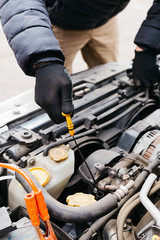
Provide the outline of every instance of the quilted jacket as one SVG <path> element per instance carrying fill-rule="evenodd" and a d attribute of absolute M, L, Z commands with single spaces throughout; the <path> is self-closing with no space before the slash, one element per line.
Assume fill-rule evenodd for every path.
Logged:
<path fill-rule="evenodd" d="M 57 40 L 52 30 L 52 23 L 66 29 L 90 29 L 98 27 L 102 25 L 125 8 L 129 1 L 130 0 L 0 0 L 0 13 L 1 21 L 5 35 L 6 35 L 8 42 L 14 53 L 18 63 L 24 72 L 28 75 L 34 75 L 33 68 L 33 64 L 45 61 L 55 61 L 63 64 L 64 60 L 64 57 Z M 141 45 L 160 50 L 160 0 L 155 0 L 152 7 L 149 11 L 146 19 L 143 23 L 135 39 L 135 43 Z"/>

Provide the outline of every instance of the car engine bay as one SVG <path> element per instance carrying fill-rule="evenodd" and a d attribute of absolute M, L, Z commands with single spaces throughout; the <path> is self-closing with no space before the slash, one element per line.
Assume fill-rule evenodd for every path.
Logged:
<path fill-rule="evenodd" d="M 72 120 L 75 132 L 74 137 L 70 136 L 65 122 L 59 125 L 54 124 L 43 110 L 33 102 L 33 91 L 29 91 L 12 99 L 0 104 L 0 162 L 22 169 L 43 193 L 50 216 L 50 220 L 56 236 L 58 240 L 87 240 L 91 239 L 100 240 L 133 240 L 137 239 L 150 240 L 160 240 L 160 204 L 159 197 L 160 182 L 159 178 L 160 170 L 160 93 L 158 84 L 149 89 L 145 89 L 135 86 L 132 77 L 132 64 L 124 65 L 117 63 L 109 63 L 72 75 L 73 89 L 73 100 L 75 111 Z M 1 167 L 0 172 L 0 221 L 2 225 L 0 229 L 0 240 L 11 239 L 38 239 L 34 228 L 31 224 L 23 197 L 32 190 L 29 185 L 20 174 L 10 169 Z M 42 220 L 39 227 L 45 232 L 45 226 Z"/>

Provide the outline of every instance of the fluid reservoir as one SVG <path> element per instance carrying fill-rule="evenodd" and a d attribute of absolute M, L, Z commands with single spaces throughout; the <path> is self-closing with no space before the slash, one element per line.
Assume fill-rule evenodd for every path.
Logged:
<path fill-rule="evenodd" d="M 70 178 L 74 172 L 74 152 L 67 146 L 62 146 L 51 149 L 48 156 L 44 157 L 42 152 L 34 157 L 34 162 L 33 159 L 28 159 L 28 164 L 26 168 L 31 171 L 31 172 L 40 183 L 48 192 L 51 196 L 57 199 L 60 195 L 69 181 Z M 9 206 L 11 210 L 20 205 L 25 206 L 24 197 L 26 193 L 22 186 L 21 186 L 17 180 L 13 179 L 10 184 L 9 187 Z M 30 164 L 32 161 L 32 167 Z"/>

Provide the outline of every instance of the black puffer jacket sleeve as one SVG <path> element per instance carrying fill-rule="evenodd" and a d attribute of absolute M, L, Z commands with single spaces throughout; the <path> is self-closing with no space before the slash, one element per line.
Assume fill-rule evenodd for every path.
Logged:
<path fill-rule="evenodd" d="M 155 0 L 152 6 L 148 12 L 146 20 L 142 23 L 141 27 L 138 32 L 135 39 L 135 43 L 140 46 L 142 45 L 143 46 L 157 50 L 159 53 L 160 49 L 160 0 Z"/>
<path fill-rule="evenodd" d="M 32 68 L 33 64 L 38 63 L 44 61 L 57 61 L 63 64 L 64 58 L 63 54 L 61 50 L 58 42 L 54 35 L 45 5 L 45 0 L 0 0 L 0 13 L 2 25 L 5 34 L 7 38 L 8 42 L 14 53 L 18 63 L 24 72 L 28 75 L 34 75 Z"/>

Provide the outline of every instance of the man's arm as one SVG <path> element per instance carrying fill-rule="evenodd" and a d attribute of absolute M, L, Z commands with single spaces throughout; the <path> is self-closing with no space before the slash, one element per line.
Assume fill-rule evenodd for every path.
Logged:
<path fill-rule="evenodd" d="M 152 6 L 148 12 L 146 20 L 143 22 L 135 38 L 135 42 L 137 45 L 135 52 L 135 58 L 133 62 L 133 75 L 135 82 L 142 85 L 146 87 L 150 87 L 151 85 L 160 81 L 160 73 L 158 67 L 156 63 L 156 57 L 160 52 L 160 0 L 155 0 Z"/>
<path fill-rule="evenodd" d="M 24 72 L 28 75 L 33 75 L 32 65 L 41 61 L 56 61 L 63 63 L 64 57 L 60 48 L 59 44 L 54 35 L 45 5 L 43 0 L 9 0 L 0 0 L 0 11 L 2 26 L 5 34 L 7 38 L 8 42 L 14 53 L 18 63 Z"/>
<path fill-rule="evenodd" d="M 143 22 L 135 38 L 135 43 L 139 46 L 144 46 L 155 50 L 160 51 L 160 0 L 155 0 L 152 6 L 148 12 L 146 20 Z"/>
<path fill-rule="evenodd" d="M 35 98 L 36 102 L 45 110 L 54 122 L 59 123 L 66 119 L 61 114 L 62 110 L 65 113 L 69 113 L 73 112 L 73 108 L 71 96 L 72 94 L 72 86 L 70 78 L 63 67 L 64 57 L 57 40 L 54 35 L 45 5 L 43 0 L 0 0 L 0 13 L 3 30 L 7 38 L 8 42 L 14 53 L 18 63 L 26 75 L 36 76 Z"/>

